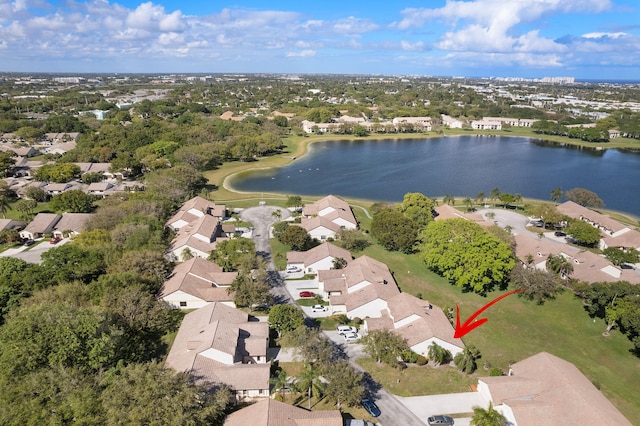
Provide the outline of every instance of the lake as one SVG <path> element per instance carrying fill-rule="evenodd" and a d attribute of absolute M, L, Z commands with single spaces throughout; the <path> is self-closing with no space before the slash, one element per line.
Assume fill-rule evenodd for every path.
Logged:
<path fill-rule="evenodd" d="M 577 187 L 585 188 L 598 194 L 608 208 L 640 216 L 640 152 L 612 149 L 604 150 L 586 149 L 533 139 L 499 136 L 450 136 L 450 137 L 391 140 L 340 141 L 310 143 L 309 153 L 282 168 L 246 172 L 233 178 L 230 185 L 242 191 L 321 196 L 331 194 L 346 197 L 385 201 L 401 201 L 406 192 L 419 192 L 431 197 L 441 197 L 446 194 L 473 198 L 482 191 L 487 198 L 494 187 L 505 193 L 519 193 L 524 197 L 548 200 L 552 189 L 560 186 L 564 191 Z"/>

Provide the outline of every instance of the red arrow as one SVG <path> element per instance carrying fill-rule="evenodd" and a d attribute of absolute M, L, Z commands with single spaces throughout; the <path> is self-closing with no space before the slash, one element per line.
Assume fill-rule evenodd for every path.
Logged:
<path fill-rule="evenodd" d="M 512 294 L 522 291 L 523 290 L 518 289 L 509 292 L 500 296 L 483 307 L 475 312 L 472 316 L 467 319 L 461 327 L 460 322 L 460 314 L 458 305 L 456 305 L 456 326 L 454 334 L 454 338 L 461 338 L 469 332 L 483 324 L 489 320 L 487 318 L 483 318 L 472 323 L 472 321 L 488 308 L 494 304 Z"/>

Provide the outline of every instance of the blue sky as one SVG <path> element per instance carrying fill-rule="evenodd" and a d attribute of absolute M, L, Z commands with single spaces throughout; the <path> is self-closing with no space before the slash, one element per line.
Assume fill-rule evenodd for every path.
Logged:
<path fill-rule="evenodd" d="M 30 72 L 253 73 L 332 73 L 498 77 L 517 77 L 572 76 L 583 79 L 640 79 L 640 0 L 498 0 L 350 1 L 166 0 L 143 2 L 128 0 L 0 0 L 0 72 Z"/>

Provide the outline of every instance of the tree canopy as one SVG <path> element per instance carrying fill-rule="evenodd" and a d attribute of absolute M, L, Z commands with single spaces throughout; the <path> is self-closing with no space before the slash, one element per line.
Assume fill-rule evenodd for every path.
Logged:
<path fill-rule="evenodd" d="M 384 209 L 374 214 L 371 226 L 371 235 L 386 249 L 390 251 L 400 251 L 404 253 L 409 253 L 413 252 L 418 233 L 418 228 L 412 219 L 404 215 L 401 211 L 394 209 Z"/>
<path fill-rule="evenodd" d="M 505 283 L 515 263 L 512 252 L 508 244 L 502 242 L 494 235 L 488 232 L 476 223 L 460 218 L 431 222 L 421 235 L 422 247 L 422 254 L 427 266 L 448 279 L 452 283 L 464 289 L 468 289 L 480 293 L 485 293 L 497 285 L 501 285 Z"/>
<path fill-rule="evenodd" d="M 598 197 L 596 193 L 583 188 L 574 188 L 564 193 L 567 199 L 576 203 L 582 206 L 594 208 L 601 208 L 605 206 L 604 202 Z"/>

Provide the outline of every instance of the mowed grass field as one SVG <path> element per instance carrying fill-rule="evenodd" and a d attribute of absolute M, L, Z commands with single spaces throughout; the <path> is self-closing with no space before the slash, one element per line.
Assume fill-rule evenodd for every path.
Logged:
<path fill-rule="evenodd" d="M 606 326 L 603 320 L 589 318 L 580 301 L 571 291 L 567 290 L 554 300 L 538 305 L 515 295 L 507 297 L 485 311 L 479 318 L 488 318 L 488 322 L 463 337 L 465 345 L 472 344 L 479 348 L 482 354 L 477 375 L 487 374 L 482 368 L 484 361 L 507 371 L 510 363 L 516 362 L 541 351 L 545 351 L 571 362 L 597 386 L 627 418 L 636 424 L 640 424 L 640 359 L 629 352 L 632 346 L 628 339 L 616 330 L 608 338 L 601 335 Z M 472 293 L 464 293 L 441 277 L 428 270 L 418 255 L 405 255 L 389 252 L 374 244 L 363 252 L 387 264 L 402 291 L 421 297 L 442 308 L 460 306 L 461 322 L 488 303 L 505 292 L 495 291 L 485 297 Z"/>

